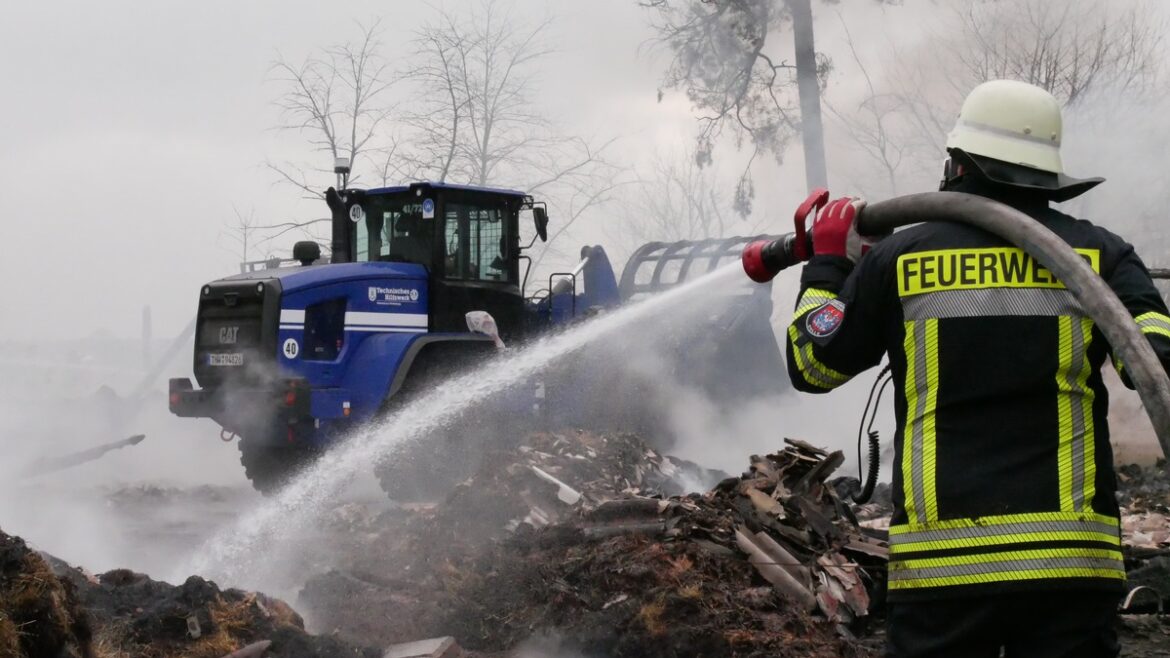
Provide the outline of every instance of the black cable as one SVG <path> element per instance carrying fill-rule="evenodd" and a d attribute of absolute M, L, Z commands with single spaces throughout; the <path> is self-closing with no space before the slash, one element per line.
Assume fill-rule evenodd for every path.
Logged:
<path fill-rule="evenodd" d="M 886 365 L 875 379 L 868 397 L 859 426 L 858 433 L 858 446 L 857 453 L 859 473 L 859 482 L 860 484 L 862 474 L 861 467 L 861 442 L 863 433 L 866 428 L 866 421 L 870 414 L 870 409 L 873 404 L 875 394 L 878 390 L 879 385 L 890 370 L 890 366 Z M 870 426 L 872 429 L 872 420 Z"/>
<path fill-rule="evenodd" d="M 882 396 L 886 387 L 892 380 L 890 373 L 890 367 L 888 363 L 878 375 L 871 388 L 859 427 L 857 441 L 858 479 L 861 491 L 850 495 L 854 502 L 860 504 L 868 502 L 872 496 L 877 480 L 880 467 L 880 439 L 879 432 L 873 429 Z M 869 454 L 868 469 L 863 478 L 861 453 L 863 437 L 868 434 Z M 865 424 L 868 417 L 868 428 Z"/>

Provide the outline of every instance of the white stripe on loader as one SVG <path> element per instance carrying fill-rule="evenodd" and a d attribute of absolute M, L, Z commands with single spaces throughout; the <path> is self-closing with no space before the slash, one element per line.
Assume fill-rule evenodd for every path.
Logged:
<path fill-rule="evenodd" d="M 351 326 L 347 325 L 344 330 L 349 331 L 372 332 L 397 333 L 427 333 L 426 328 L 394 327 L 378 327 L 356 326 Z"/>
<path fill-rule="evenodd" d="M 347 311 L 345 317 L 346 326 L 354 325 L 378 327 L 398 327 L 427 329 L 428 319 L 426 313 L 389 313 L 367 312 L 353 312 Z"/>

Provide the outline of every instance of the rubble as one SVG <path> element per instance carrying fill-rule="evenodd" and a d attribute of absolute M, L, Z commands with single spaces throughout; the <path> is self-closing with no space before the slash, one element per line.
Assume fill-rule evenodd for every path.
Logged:
<path fill-rule="evenodd" d="M 1142 466 L 1134 464 L 1117 466 L 1118 494 L 1119 503 L 1125 508 L 1131 510 L 1141 510 L 1158 511 L 1164 514 L 1170 512 L 1170 478 L 1167 474 L 1167 467 L 1164 459 L 1151 466 Z"/>
<path fill-rule="evenodd" d="M 452 636 L 443 637 L 398 644 L 387 648 L 382 658 L 460 658 L 465 655 Z"/>
<path fill-rule="evenodd" d="M 1127 545 L 1133 548 L 1154 550 L 1163 549 L 1170 549 L 1170 514 L 1147 511 L 1136 513 L 1123 513 L 1121 521 L 1123 534 L 1127 540 Z"/>
<path fill-rule="evenodd" d="M 1126 562 L 1128 586 L 1131 594 L 1124 607 L 1128 612 L 1155 613 L 1170 609 L 1170 479 L 1167 475 L 1165 462 L 1160 462 L 1152 466 L 1123 465 L 1117 468 L 1118 498 L 1121 509 L 1123 548 Z"/>
<path fill-rule="evenodd" d="M 347 559 L 307 581 L 298 600 L 320 626 L 362 643 L 384 645 L 449 634 L 443 625 L 453 601 L 450 591 L 458 586 L 471 568 L 469 563 L 492 549 L 493 544 L 509 536 L 577 518 L 577 512 L 626 495 L 676 493 L 726 476 L 658 453 L 633 434 L 570 431 L 531 433 L 515 446 L 485 455 L 476 474 L 456 487 L 440 504 L 373 514 L 355 505 L 340 507 L 328 518 L 329 532 Z M 591 531 L 602 535 L 610 531 L 599 527 Z M 350 614 L 360 608 L 364 614 Z"/>
<path fill-rule="evenodd" d="M 1170 658 L 1170 616 L 1138 615 L 1122 615 L 1120 621 L 1120 631 L 1122 650 L 1119 658 Z"/>
<path fill-rule="evenodd" d="M 444 500 L 428 507 L 369 516 L 354 508 L 338 509 L 337 522 L 361 542 L 360 557 L 310 580 L 298 602 L 329 630 L 362 643 L 383 645 L 434 636 L 452 636 L 467 649 L 500 655 L 535 639 L 554 637 L 556 650 L 606 656 L 764 655 L 771 656 L 862 656 L 879 654 L 888 550 L 885 539 L 892 507 L 889 485 L 879 484 L 870 503 L 848 505 L 857 480 L 829 479 L 842 457 L 796 440 L 775 454 L 751 457 L 745 474 L 722 478 L 648 450 L 632 434 L 534 433 L 520 448 L 491 455 L 482 469 Z M 1158 470 L 1125 468 L 1121 474 L 1123 500 L 1127 500 L 1125 546 L 1131 584 L 1153 588 L 1135 597 L 1124 624 L 1126 644 L 1147 655 L 1165 639 L 1166 624 L 1153 614 L 1170 581 L 1170 551 L 1161 538 L 1168 479 Z M 704 493 L 681 493 L 703 480 L 718 483 Z"/>
<path fill-rule="evenodd" d="M 72 658 L 89 658 L 93 656 L 93 632 L 88 619 L 78 602 L 76 591 L 71 585 L 56 578 L 45 559 L 27 547 L 23 540 L 0 532 L 0 656 L 17 658 L 47 656 L 62 656 Z"/>
<path fill-rule="evenodd" d="M 607 656 L 751 655 L 768 656 L 876 656 L 877 641 L 856 639 L 867 632 L 871 609 L 880 604 L 885 558 L 884 532 L 862 530 L 826 480 L 843 458 L 794 440 L 776 454 L 752 458 L 748 472 L 737 478 L 727 477 L 706 494 L 682 494 L 694 481 L 717 476 L 651 451 L 634 436 L 575 432 L 534 434 L 518 449 L 489 457 L 480 471 L 434 507 L 393 517 L 364 518 L 352 508 L 338 514 L 352 522 L 364 548 L 361 558 L 309 580 L 298 601 L 323 627 L 365 644 L 385 645 L 430 636 L 453 635 L 467 650 L 505 652 L 532 638 L 554 633 L 564 650 Z"/>
<path fill-rule="evenodd" d="M 49 656 L 76 658 L 245 658 L 263 656 L 270 658 L 375 658 L 382 654 L 372 649 L 361 649 L 333 637 L 314 637 L 305 632 L 303 619 L 285 603 L 258 593 L 219 589 L 215 584 L 194 576 L 176 587 L 127 570 L 116 570 L 95 576 L 29 548 L 21 539 L 0 532 L 0 656 L 17 658 Z"/>
<path fill-rule="evenodd" d="M 175 587 L 123 569 L 93 576 L 30 549 L 0 532 L 0 656 L 51 655 L 102 658 L 146 657 L 244 658 L 257 656 L 498 658 L 533 655 L 670 656 L 875 656 L 880 654 L 890 502 L 889 485 L 880 485 L 866 505 L 849 504 L 857 480 L 832 477 L 843 456 L 791 439 L 773 454 L 749 457 L 746 471 L 735 478 L 660 454 L 631 433 L 538 432 L 486 456 L 480 469 L 439 502 L 387 508 L 385 502 L 347 502 L 326 514 L 305 563 L 312 572 L 295 602 L 324 636 L 308 635 L 302 618 L 285 603 L 261 594 L 221 588 L 196 576 Z M 1170 480 L 1160 470 L 1121 467 L 1124 543 L 1132 591 L 1122 623 L 1126 656 L 1157 656 L 1170 637 L 1170 622 L 1158 611 L 1170 609 L 1170 530 L 1167 526 Z M 136 510 L 188 493 L 146 487 L 122 491 L 110 503 Z M 30 617 L 38 618 L 36 634 L 24 630 Z"/>

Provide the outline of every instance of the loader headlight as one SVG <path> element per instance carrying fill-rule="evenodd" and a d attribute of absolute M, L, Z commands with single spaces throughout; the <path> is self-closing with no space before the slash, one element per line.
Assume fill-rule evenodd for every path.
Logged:
<path fill-rule="evenodd" d="M 210 286 L 204 286 L 202 290 L 202 295 L 206 296 L 210 295 L 211 290 Z"/>
<path fill-rule="evenodd" d="M 256 289 L 257 293 L 261 295 L 264 293 L 264 284 L 260 283 L 262 284 L 257 284 Z"/>

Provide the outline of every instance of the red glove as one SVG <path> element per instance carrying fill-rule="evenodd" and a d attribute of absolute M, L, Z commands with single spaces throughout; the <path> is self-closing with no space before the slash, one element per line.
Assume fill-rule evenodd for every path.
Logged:
<path fill-rule="evenodd" d="M 831 202 L 823 209 L 813 227 L 813 250 L 815 255 L 825 255 L 845 257 L 855 262 L 869 249 L 876 240 L 862 237 L 856 231 L 856 221 L 866 203 L 864 199 L 852 197 L 844 197 Z"/>

